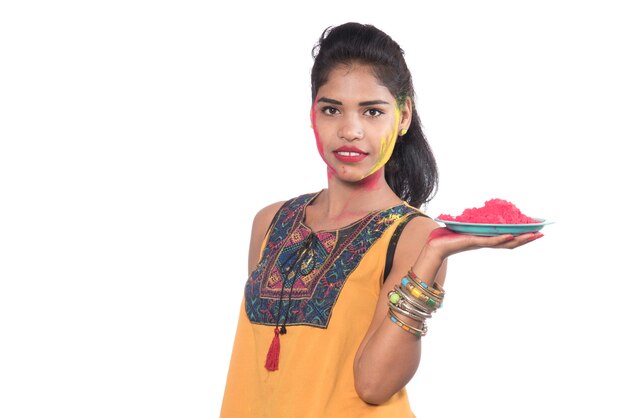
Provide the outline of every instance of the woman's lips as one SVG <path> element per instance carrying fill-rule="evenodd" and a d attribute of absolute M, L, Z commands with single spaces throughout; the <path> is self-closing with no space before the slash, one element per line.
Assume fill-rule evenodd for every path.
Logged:
<path fill-rule="evenodd" d="M 361 161 L 367 157 L 369 154 L 355 147 L 349 147 L 345 146 L 337 149 L 332 152 L 338 160 L 347 163 L 353 163 Z"/>

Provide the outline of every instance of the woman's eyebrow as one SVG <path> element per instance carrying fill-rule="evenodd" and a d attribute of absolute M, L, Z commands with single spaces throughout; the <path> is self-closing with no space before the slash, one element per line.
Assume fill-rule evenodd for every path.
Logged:
<path fill-rule="evenodd" d="M 330 104 L 338 105 L 342 105 L 342 102 L 332 99 L 324 97 L 320 97 L 317 101 L 318 102 L 322 102 Z"/>
<path fill-rule="evenodd" d="M 367 101 L 359 102 L 358 105 L 361 106 L 384 105 L 389 105 L 389 102 L 382 100 L 370 100 L 372 101 Z M 330 104 L 338 105 L 342 105 L 342 102 L 334 99 L 332 99 L 325 97 L 320 97 L 317 102 L 322 102 Z"/>
<path fill-rule="evenodd" d="M 359 106 L 363 106 L 382 105 L 388 105 L 390 104 L 386 101 L 382 100 L 373 100 L 369 101 L 359 102 Z"/>

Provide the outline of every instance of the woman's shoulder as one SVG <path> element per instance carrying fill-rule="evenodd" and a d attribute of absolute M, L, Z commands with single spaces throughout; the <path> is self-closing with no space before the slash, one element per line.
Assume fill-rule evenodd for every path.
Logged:
<path fill-rule="evenodd" d="M 248 264 L 248 273 L 250 274 L 259 261 L 260 257 L 262 244 L 267 231 L 272 223 L 274 218 L 282 206 L 284 205 L 285 201 L 280 201 L 268 205 L 260 209 L 255 215 L 252 226 L 249 251 Z"/>
<path fill-rule="evenodd" d="M 422 211 L 412 213 L 417 213 L 423 216 L 412 216 L 406 223 L 401 231 L 396 245 L 392 263 L 392 268 L 389 277 L 406 274 L 406 270 L 415 263 L 415 261 L 428 240 L 431 232 L 439 227 L 438 223 L 429 217 Z"/>
<path fill-rule="evenodd" d="M 256 214 L 254 218 L 253 225 L 253 229 L 256 227 L 261 227 L 265 231 L 275 216 L 278 212 L 288 201 L 279 201 L 268 205 L 260 209 Z"/>
<path fill-rule="evenodd" d="M 431 218 L 424 212 L 411 206 L 410 208 L 415 209 L 414 213 L 419 216 L 412 216 L 407 222 L 402 233 L 402 238 L 400 242 L 400 246 L 405 246 L 412 247 L 416 245 L 423 245 L 426 241 L 430 233 L 437 228 L 441 226 Z"/>
<path fill-rule="evenodd" d="M 290 199 L 288 200 L 283 200 L 274 202 L 263 207 L 257 211 L 256 216 L 261 216 L 259 217 L 268 216 L 273 216 L 281 207 L 285 206 L 294 199 Z"/>
<path fill-rule="evenodd" d="M 306 193 L 290 199 L 275 202 L 261 208 L 255 215 L 253 223 L 253 234 L 255 230 L 257 230 L 264 235 L 277 215 L 282 208 L 294 208 L 304 204 L 317 195 L 317 193 Z"/>

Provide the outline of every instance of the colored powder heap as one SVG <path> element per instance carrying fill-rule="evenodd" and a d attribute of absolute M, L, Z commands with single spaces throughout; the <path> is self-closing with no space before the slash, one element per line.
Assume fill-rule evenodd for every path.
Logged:
<path fill-rule="evenodd" d="M 458 216 L 454 216 L 443 214 L 438 217 L 441 220 L 471 223 L 498 224 L 521 224 L 540 223 L 540 222 L 523 214 L 515 205 L 508 201 L 496 198 L 486 201 L 484 206 L 480 208 L 468 208 L 464 210 L 462 214 Z"/>

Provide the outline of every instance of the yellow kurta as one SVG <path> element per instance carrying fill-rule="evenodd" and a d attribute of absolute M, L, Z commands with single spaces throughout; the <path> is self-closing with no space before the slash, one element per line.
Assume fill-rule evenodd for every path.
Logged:
<path fill-rule="evenodd" d="M 266 237 L 260 263 L 248 282 L 241 307 L 220 418 L 347 418 L 354 417 L 413 418 L 404 388 L 383 405 L 369 405 L 360 399 L 354 388 L 353 364 L 356 352 L 371 323 L 382 283 L 389 240 L 400 221 L 418 210 L 405 204 L 371 214 L 345 228 L 316 234 L 321 252 L 328 250 L 312 273 L 301 277 L 294 283 L 291 305 L 286 302 L 287 289 L 283 286 L 272 259 L 280 260 L 280 250 L 287 260 L 287 249 L 295 250 L 309 231 L 301 220 L 306 206 L 317 194 L 302 195 L 283 206 Z M 287 333 L 280 336 L 279 370 L 269 372 L 265 367 L 266 356 L 273 338 L 277 319 L 281 325 L 286 319 Z M 265 280 L 260 279 L 262 270 L 266 271 Z M 286 318 L 287 305 L 291 308 Z M 283 298 L 277 298 L 281 289 Z"/>

